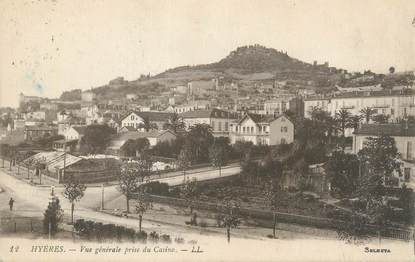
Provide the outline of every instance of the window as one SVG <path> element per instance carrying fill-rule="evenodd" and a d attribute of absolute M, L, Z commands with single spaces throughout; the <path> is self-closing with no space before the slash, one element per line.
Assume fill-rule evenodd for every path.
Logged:
<path fill-rule="evenodd" d="M 225 122 L 225 131 L 228 131 L 228 122 Z"/>
<path fill-rule="evenodd" d="M 254 127 L 251 127 L 251 133 L 254 133 Z"/>
<path fill-rule="evenodd" d="M 394 114 L 394 109 L 392 107 L 391 112 L 392 117 Z"/>
<path fill-rule="evenodd" d="M 134 120 L 134 115 L 131 115 L 131 120 Z"/>
<path fill-rule="evenodd" d="M 243 129 L 243 133 L 245 133 L 246 129 L 246 127 L 241 128 Z"/>
<path fill-rule="evenodd" d="M 218 131 L 222 131 L 222 122 L 219 122 L 218 125 Z"/>
<path fill-rule="evenodd" d="M 409 141 L 407 143 L 407 159 L 412 159 L 412 143 L 413 142 Z"/>
<path fill-rule="evenodd" d="M 215 128 L 215 122 L 213 121 L 211 123 L 212 129 L 214 132 Z"/>
<path fill-rule="evenodd" d="M 286 140 L 283 138 L 281 138 L 281 144 L 286 144 Z"/>
<path fill-rule="evenodd" d="M 288 130 L 288 128 L 284 126 L 281 127 L 281 132 L 286 133 Z"/>

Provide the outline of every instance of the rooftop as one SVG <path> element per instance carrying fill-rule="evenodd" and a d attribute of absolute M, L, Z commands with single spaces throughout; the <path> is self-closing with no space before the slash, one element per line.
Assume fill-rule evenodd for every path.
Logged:
<path fill-rule="evenodd" d="M 134 113 L 142 118 L 147 118 L 151 121 L 155 121 L 160 122 L 166 121 L 174 114 L 172 113 L 167 112 L 151 111 L 147 111 L 143 112 L 137 111 L 132 111 L 128 113 L 128 114 L 121 118 L 122 121 L 124 119 L 132 113 Z"/>
<path fill-rule="evenodd" d="M 84 134 L 87 127 L 88 126 L 72 126 L 72 128 L 78 132 L 80 134 Z"/>
<path fill-rule="evenodd" d="M 371 135 L 376 136 L 381 135 L 396 136 L 411 137 L 415 137 L 415 124 L 411 123 L 410 124 L 402 123 L 390 123 L 386 124 L 362 124 L 362 125 L 358 130 L 353 133 L 356 135 L 366 135 L 370 136 Z"/>
<path fill-rule="evenodd" d="M 305 101 L 320 100 L 327 100 L 339 98 L 347 98 L 368 97 L 377 97 L 398 96 L 406 96 L 415 95 L 415 91 L 411 89 L 403 89 L 401 90 L 393 90 L 371 91 L 362 91 L 348 92 L 336 94 L 320 95 L 310 96 L 304 99 Z"/>
<path fill-rule="evenodd" d="M 185 112 L 179 115 L 183 118 L 224 118 L 228 119 L 228 118 L 232 119 L 236 119 L 237 117 L 236 115 L 230 112 L 214 108 L 215 109 L 200 110 L 196 110 Z"/>

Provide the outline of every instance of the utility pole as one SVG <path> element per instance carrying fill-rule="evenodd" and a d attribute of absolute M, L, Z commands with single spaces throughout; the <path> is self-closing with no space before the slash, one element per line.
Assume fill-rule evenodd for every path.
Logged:
<path fill-rule="evenodd" d="M 101 211 L 105 210 L 104 209 L 104 184 L 103 182 L 101 189 L 102 189 L 101 196 Z"/>

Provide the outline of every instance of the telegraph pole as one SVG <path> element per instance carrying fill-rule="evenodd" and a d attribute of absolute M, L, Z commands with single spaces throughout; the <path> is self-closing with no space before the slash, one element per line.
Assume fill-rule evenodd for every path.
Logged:
<path fill-rule="evenodd" d="M 104 209 L 104 184 L 103 182 L 101 189 L 102 189 L 101 196 L 101 211 L 105 210 Z"/>

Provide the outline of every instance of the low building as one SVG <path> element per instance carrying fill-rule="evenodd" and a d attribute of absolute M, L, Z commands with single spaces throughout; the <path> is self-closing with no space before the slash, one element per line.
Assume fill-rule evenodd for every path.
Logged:
<path fill-rule="evenodd" d="M 73 140 L 60 139 L 60 140 L 53 141 L 52 146 L 53 149 L 57 151 L 73 152 L 73 151 L 77 150 L 77 147 L 79 143 L 79 141 L 75 139 Z"/>
<path fill-rule="evenodd" d="M 255 145 L 269 145 L 288 144 L 294 142 L 294 124 L 287 116 L 283 115 L 276 116 L 270 115 L 262 115 L 250 113 L 246 113 L 235 125 L 230 136 L 231 143 L 234 143 L 238 141 L 242 141 L 251 142 Z"/>
<path fill-rule="evenodd" d="M 119 168 L 119 161 L 111 158 L 99 159 L 87 159 L 75 156 L 66 152 L 54 151 L 47 152 L 41 152 L 34 155 L 27 159 L 23 162 L 25 165 L 30 167 L 30 172 L 34 175 L 42 175 L 43 179 L 45 178 L 57 183 L 66 183 L 72 176 L 81 183 L 94 183 L 114 180 L 118 176 Z M 33 165 L 29 164 L 35 162 L 41 163 L 41 169 L 33 169 Z"/>
<path fill-rule="evenodd" d="M 66 130 L 64 134 L 65 140 L 76 140 L 80 141 L 84 134 L 85 134 L 85 129 L 86 131 L 87 126 L 72 126 L 67 130 Z"/>
<path fill-rule="evenodd" d="M 281 114 L 290 109 L 290 100 L 294 97 L 283 97 L 281 98 L 277 98 L 270 100 L 265 101 L 264 104 L 264 110 L 266 114 L 270 114 L 272 115 L 276 114 L 277 115 Z"/>
<path fill-rule="evenodd" d="M 158 130 L 162 130 L 165 123 L 170 119 L 173 114 L 171 113 L 154 111 L 144 112 L 132 111 L 122 118 L 121 119 L 121 124 L 120 128 L 125 127 L 133 127 L 137 129 L 139 129 L 142 124 L 144 124 L 144 119 L 147 119 L 146 118 L 151 122 L 157 125 L 158 129 Z"/>
<path fill-rule="evenodd" d="M 330 113 L 331 116 L 335 116 L 336 112 L 344 109 L 348 111 L 353 115 L 359 115 L 361 110 L 365 108 L 371 108 L 374 112 L 374 114 L 382 114 L 390 116 L 390 120 L 394 120 L 406 118 L 409 116 L 415 116 L 415 92 L 409 88 L 404 90 L 399 90 L 395 91 L 391 90 L 375 91 L 347 92 L 348 93 L 335 94 L 328 96 L 315 96 L 304 99 L 304 117 L 310 118 L 310 113 L 313 108 L 319 108 Z"/>
<path fill-rule="evenodd" d="M 24 130 L 24 139 L 27 141 L 37 140 L 38 139 L 50 136 L 57 135 L 58 131 L 57 128 L 46 126 L 26 126 Z"/>
<path fill-rule="evenodd" d="M 353 138 L 352 153 L 357 154 L 364 146 L 364 144 L 368 137 L 376 137 L 382 135 L 387 135 L 393 137 L 402 161 L 402 170 L 404 175 L 399 178 L 399 186 L 405 183 L 415 190 L 415 153 L 414 149 L 415 143 L 415 124 L 401 123 L 387 124 L 362 124 L 360 128 L 353 133 Z"/>
<path fill-rule="evenodd" d="M 34 112 L 30 112 L 24 113 L 23 117 L 26 121 L 34 119 L 39 120 L 45 120 L 46 118 L 46 112 L 44 111 L 32 111 Z"/>
<path fill-rule="evenodd" d="M 212 130 L 213 136 L 218 137 L 228 137 L 231 130 L 237 118 L 236 114 L 226 111 L 214 108 L 215 109 L 203 110 L 195 110 L 186 112 L 179 115 L 183 120 L 185 124 L 185 128 L 188 129 L 192 126 L 199 124 L 206 124 L 211 126 Z"/>

